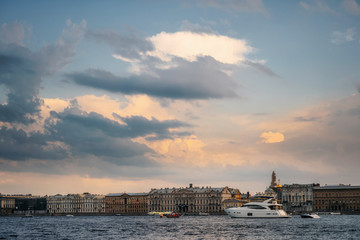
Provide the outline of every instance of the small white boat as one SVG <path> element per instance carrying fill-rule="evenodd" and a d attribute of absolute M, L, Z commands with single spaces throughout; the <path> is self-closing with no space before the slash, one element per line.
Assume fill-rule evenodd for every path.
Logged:
<path fill-rule="evenodd" d="M 74 215 L 69 214 L 67 215 L 65 216 L 67 217 L 74 217 Z"/>
<path fill-rule="evenodd" d="M 236 207 L 225 209 L 225 211 L 230 217 L 235 218 L 289 218 L 290 216 L 282 209 L 282 205 L 275 202 L 270 202 L 274 199 L 271 198 L 262 202 L 251 202 L 246 204 L 241 207 Z"/>
<path fill-rule="evenodd" d="M 301 214 L 301 217 L 304 218 L 319 218 L 321 217 L 314 213 L 307 213 L 305 214 Z"/>
<path fill-rule="evenodd" d="M 339 212 L 331 212 L 330 215 L 341 215 L 341 213 Z"/>

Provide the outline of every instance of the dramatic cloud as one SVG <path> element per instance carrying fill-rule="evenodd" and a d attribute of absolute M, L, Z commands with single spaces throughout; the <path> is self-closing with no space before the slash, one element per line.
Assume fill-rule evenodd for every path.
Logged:
<path fill-rule="evenodd" d="M 0 121 L 5 122 L 10 122 L 29 123 L 34 122 L 33 115 L 38 115 L 40 111 L 41 99 L 38 97 L 41 80 L 37 64 L 32 59 L 31 53 L 26 49 L 22 47 L 14 45 L 6 45 L 0 44 L 0 84 L 3 84 L 7 90 L 7 102 L 0 105 Z"/>
<path fill-rule="evenodd" d="M 89 154 L 104 158 L 122 165 L 143 164 L 150 161 L 144 155 L 147 153 L 153 153 L 151 149 L 142 144 L 137 143 L 132 141 L 131 138 L 144 137 L 150 139 L 164 139 L 179 135 L 186 134 L 185 132 L 169 131 L 169 129 L 176 129 L 180 127 L 189 127 L 188 124 L 175 120 L 159 121 L 154 118 L 150 120 L 140 116 L 122 117 L 116 114 L 116 118 L 120 119 L 124 123 L 121 124 L 115 121 L 105 118 L 101 115 L 93 112 L 89 113 L 84 112 L 75 107 L 71 107 L 60 113 L 52 112 L 52 116 L 47 122 L 46 130 L 49 134 L 51 138 L 57 141 L 61 141 L 68 145 L 72 154 L 79 155 Z"/>
<path fill-rule="evenodd" d="M 360 7 L 358 3 L 354 0 L 344 0 L 342 4 L 347 11 L 354 15 L 355 15 L 359 16 L 360 14 Z"/>
<path fill-rule="evenodd" d="M 114 114 L 121 123 L 106 118 L 99 114 L 93 112 L 89 113 L 80 110 L 76 101 L 72 101 L 70 106 L 66 108 L 63 112 L 51 112 L 51 116 L 45 121 L 45 128 L 44 132 L 34 132 L 26 133 L 24 130 L 4 127 L 0 128 L 0 158 L 7 160 L 22 161 L 31 159 L 58 160 L 58 159 L 81 158 L 87 156 L 94 156 L 106 161 L 119 165 L 150 166 L 156 163 L 147 156 L 149 154 L 155 155 L 155 152 L 143 144 L 132 141 L 131 139 L 141 137 L 151 141 L 190 135 L 191 133 L 177 130 L 182 127 L 190 127 L 190 125 L 176 120 L 170 120 L 160 121 L 154 118 L 150 120 L 140 116 L 122 117 L 120 115 Z"/>
<path fill-rule="evenodd" d="M 270 76 L 278 77 L 273 71 L 262 64 L 265 60 L 253 61 L 246 57 L 256 50 L 248 44 L 246 40 L 233 38 L 212 33 L 183 31 L 172 33 L 162 32 L 153 36 L 143 39 L 130 32 L 129 36 L 121 35 L 114 31 L 104 30 L 86 32 L 88 37 L 106 43 L 114 49 L 113 58 L 132 63 L 131 76 L 116 76 L 110 72 L 97 69 L 91 69 L 84 72 L 76 72 L 66 75 L 67 79 L 81 85 L 129 95 L 145 94 L 154 97 L 173 99 L 212 99 L 237 97 L 236 89 L 237 85 L 231 74 L 235 71 L 249 66 Z"/>
<path fill-rule="evenodd" d="M 33 52 L 22 46 L 22 39 L 24 36 L 24 30 L 22 26 L 18 24 L 3 25 L 0 31 L 0 35 L 5 37 L 0 42 L 0 84 L 3 84 L 7 90 L 7 102 L 0 104 L 0 121 L 5 122 L 11 122 L 27 124 L 32 123 L 39 114 L 42 102 L 39 96 L 40 85 L 43 77 L 53 74 L 69 63 L 74 56 L 76 47 L 82 36 L 87 23 L 84 21 L 79 25 L 73 24 L 68 20 L 66 29 L 64 29 L 62 34 L 55 45 L 48 45 L 35 52 Z"/>
<path fill-rule="evenodd" d="M 355 29 L 349 28 L 344 32 L 338 31 L 334 31 L 332 34 L 331 43 L 336 44 L 340 44 L 352 41 L 354 40 L 354 36 L 356 33 Z"/>
<path fill-rule="evenodd" d="M 326 1 L 322 0 L 315 0 L 315 4 L 313 5 L 310 4 L 306 2 L 301 1 L 300 3 L 299 3 L 302 8 L 308 11 L 317 12 L 321 12 L 328 13 L 336 15 L 339 15 L 328 6 Z"/>
<path fill-rule="evenodd" d="M 12 160 L 17 161 L 22 161 L 32 159 L 46 159 L 44 160 L 62 159 L 67 156 L 66 150 L 62 146 L 55 142 L 51 142 L 49 137 L 45 136 L 41 133 L 37 132 L 28 134 L 24 130 L 20 129 L 10 129 L 3 126 L 0 130 L 0 158 Z"/>
<path fill-rule="evenodd" d="M 162 97 L 174 99 L 204 99 L 215 98 L 236 97 L 234 90 L 237 84 L 226 74 L 218 69 L 222 66 L 211 58 L 206 58 L 200 58 L 194 62 L 190 62 L 179 60 L 176 67 L 164 70 L 158 69 L 155 72 L 156 76 L 150 75 L 134 75 L 130 77 L 118 77 L 106 71 L 92 69 L 82 73 L 77 73 L 67 74 L 67 78 L 78 84 L 106 90 L 112 92 L 120 92 L 127 95 L 140 94 L 145 94 L 156 97 Z"/>

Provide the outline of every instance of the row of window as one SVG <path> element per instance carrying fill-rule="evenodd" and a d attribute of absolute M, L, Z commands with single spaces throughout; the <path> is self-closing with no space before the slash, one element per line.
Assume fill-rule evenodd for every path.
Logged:
<path fill-rule="evenodd" d="M 219 205 L 218 207 L 214 206 L 195 206 L 193 207 L 189 207 L 187 208 L 188 212 L 200 212 L 204 211 L 205 212 L 217 212 L 221 211 L 222 208 Z M 150 211 L 160 211 L 158 212 L 167 211 L 177 211 L 178 209 L 178 207 L 174 206 L 170 206 L 168 207 L 164 206 L 161 206 L 157 207 L 152 207 L 151 206 Z"/>
<path fill-rule="evenodd" d="M 220 200 L 218 199 L 197 199 L 192 201 L 186 200 L 181 200 L 183 201 L 175 200 L 150 200 L 149 204 L 169 204 L 167 205 L 176 204 L 220 204 Z"/>
<path fill-rule="evenodd" d="M 195 194 L 197 195 L 191 194 L 183 196 L 181 196 L 174 194 L 155 194 L 153 195 L 149 195 L 149 198 L 204 198 L 215 197 L 219 197 L 219 195 L 213 194 Z"/>
<path fill-rule="evenodd" d="M 341 192 L 343 191 L 339 192 L 323 193 L 314 193 L 314 196 L 317 197 L 345 197 L 360 196 L 360 192 Z"/>
<path fill-rule="evenodd" d="M 336 203 L 336 204 L 338 203 L 342 204 L 340 203 L 353 204 L 351 203 L 357 204 L 355 203 L 360 204 L 360 200 L 353 199 L 339 200 L 329 200 L 325 199 L 327 200 L 321 199 L 323 200 L 315 200 L 315 204 L 321 204 Z"/>

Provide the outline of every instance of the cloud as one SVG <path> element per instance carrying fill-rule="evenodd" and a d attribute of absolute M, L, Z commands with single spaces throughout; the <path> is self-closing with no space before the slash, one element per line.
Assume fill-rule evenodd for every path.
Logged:
<path fill-rule="evenodd" d="M 33 60 L 31 54 L 28 50 L 20 46 L 0 44 L 0 84 L 3 84 L 7 90 L 7 102 L 0 105 L 0 121 L 5 122 L 13 122 L 28 123 L 33 122 L 33 115 L 38 115 L 40 110 L 41 101 L 38 96 L 41 80 L 40 75 L 37 68 L 37 64 Z"/>
<path fill-rule="evenodd" d="M 126 128 L 121 135 L 126 135 L 126 133 L 131 134 L 131 136 L 128 136 L 134 138 L 139 136 L 154 135 L 156 136 L 146 137 L 147 140 L 171 139 L 179 134 L 180 136 L 191 135 L 187 132 L 182 132 L 168 131 L 171 129 L 176 129 L 182 127 L 192 127 L 188 124 L 177 120 L 169 120 L 159 121 L 153 117 L 150 121 L 144 117 L 140 116 L 122 117 L 114 113 L 114 116 L 126 124 Z"/>
<path fill-rule="evenodd" d="M 137 33 L 129 28 L 127 34 L 122 35 L 115 31 L 111 30 L 100 30 L 96 31 L 88 30 L 86 36 L 99 42 L 104 42 L 114 48 L 115 52 L 115 56 L 124 60 L 129 61 L 135 61 L 142 58 L 140 57 L 147 52 L 153 50 L 153 46 L 151 41 L 137 36 Z"/>
<path fill-rule="evenodd" d="M 153 153 L 153 151 L 144 145 L 132 141 L 131 138 L 143 137 L 147 138 L 160 139 L 172 138 L 174 136 L 180 135 L 184 132 L 172 131 L 168 129 L 176 129 L 182 127 L 191 127 L 187 124 L 176 120 L 159 121 L 154 118 L 150 120 L 140 116 L 122 117 L 114 113 L 116 118 L 120 119 L 122 123 L 105 118 L 101 115 L 94 112 L 88 113 L 82 111 L 76 106 L 77 102 L 72 102 L 73 106 L 69 107 L 60 113 L 52 112 L 52 117 L 47 121 L 46 130 L 49 134 L 50 138 L 64 143 L 69 146 L 70 150 L 73 155 L 78 155 L 91 154 L 121 164 L 143 164 L 151 161 L 144 156 L 146 153 Z"/>
<path fill-rule="evenodd" d="M 209 56 L 215 59 L 216 61 L 227 64 L 237 64 L 244 60 L 246 55 L 252 52 L 253 48 L 244 40 L 231 38 L 227 36 L 203 33 L 185 32 L 180 32 L 170 33 L 162 32 L 149 38 L 149 40 L 154 44 L 154 50 L 147 53 L 148 55 L 157 57 L 163 61 L 171 61 L 172 57 L 179 57 L 191 62 L 196 61 L 199 56 Z"/>
<path fill-rule="evenodd" d="M 246 65 L 248 65 L 252 67 L 261 72 L 273 77 L 279 77 L 278 75 L 269 68 L 262 64 L 261 63 L 249 60 L 245 60 L 244 63 Z"/>
<path fill-rule="evenodd" d="M 356 85 L 357 90 L 360 94 L 360 83 L 359 81 Z"/>
<path fill-rule="evenodd" d="M 42 102 L 39 96 L 40 85 L 43 77 L 54 74 L 68 64 L 75 55 L 75 49 L 82 36 L 87 23 L 84 20 L 80 25 L 72 24 L 69 20 L 66 27 L 63 31 L 61 36 L 55 45 L 48 45 L 35 52 L 31 51 L 22 45 L 22 39 L 24 36 L 24 31 L 22 26 L 18 23 L 6 25 L 3 24 L 0 30 L 0 34 L 6 41 L 0 41 L 0 84 L 4 85 L 7 91 L 7 101 L 0 105 L 0 121 L 5 122 L 23 123 L 24 124 L 33 123 L 39 115 Z"/>
<path fill-rule="evenodd" d="M 59 145 L 55 142 L 51 142 L 49 138 L 41 133 L 37 132 L 27 134 L 22 128 L 18 130 L 13 128 L 2 127 L 0 130 L 0 158 L 18 161 L 23 161 L 31 159 L 40 159 L 51 160 L 62 159 L 67 156 L 66 149 Z"/>
<path fill-rule="evenodd" d="M 268 132 L 264 132 L 259 136 L 264 139 L 261 141 L 264 143 L 279 143 L 284 141 L 284 139 L 285 139 L 283 134 L 279 132 L 274 132 L 270 131 Z"/>
<path fill-rule="evenodd" d="M 15 162 L 22 161 L 44 160 L 45 162 L 50 160 L 67 161 L 71 159 L 75 162 L 83 158 L 96 158 L 94 164 L 104 161 L 120 166 L 155 166 L 158 164 L 152 159 L 158 154 L 144 144 L 131 140 L 135 138 L 142 138 L 149 141 L 180 138 L 193 134 L 190 132 L 179 129 L 191 128 L 192 126 L 184 122 L 176 120 L 158 120 L 154 117 L 150 119 L 140 116 L 122 116 L 113 112 L 114 120 L 107 118 L 102 115 L 95 112 L 86 112 L 82 110 L 80 105 L 75 100 L 70 101 L 70 105 L 64 108 L 64 104 L 68 104 L 68 102 L 56 99 L 52 100 L 46 99 L 47 107 L 42 109 L 46 112 L 42 116 L 47 117 L 44 122 L 41 131 L 32 131 L 25 127 L 17 129 L 3 126 L 0 130 L 0 160 L 11 161 Z M 50 166 L 43 163 L 39 163 L 39 171 L 44 168 L 51 171 Z M 51 111 L 48 116 L 49 111 L 48 107 L 55 107 L 58 111 Z M 31 164 L 26 167 L 35 171 Z"/>
<path fill-rule="evenodd" d="M 203 57 L 194 62 L 190 62 L 179 60 L 176 67 L 168 69 L 155 69 L 155 76 L 149 74 L 139 75 L 135 75 L 128 77 L 118 77 L 107 71 L 91 69 L 82 73 L 72 73 L 66 75 L 67 79 L 76 83 L 82 85 L 105 90 L 112 92 L 119 92 L 126 95 L 145 94 L 155 97 L 160 97 L 174 99 L 206 99 L 215 98 L 236 97 L 234 90 L 237 86 L 233 79 L 219 69 L 222 65 L 208 57 Z"/>
<path fill-rule="evenodd" d="M 334 15 L 338 15 L 338 13 L 337 13 L 328 6 L 326 1 L 322 0 L 314 0 L 315 4 L 313 5 L 309 5 L 311 4 L 302 1 L 299 3 L 302 8 L 308 11 L 317 12 L 329 13 Z"/>
<path fill-rule="evenodd" d="M 311 122 L 319 120 L 319 118 L 315 117 L 310 117 L 308 118 L 301 116 L 297 117 L 296 118 L 295 116 L 294 121 L 299 122 Z"/>
<path fill-rule="evenodd" d="M 333 31 L 331 41 L 331 43 L 336 44 L 340 44 L 353 41 L 354 40 L 354 36 L 356 33 L 355 29 L 351 28 L 350 28 L 345 31 L 346 32 L 337 31 Z"/>
<path fill-rule="evenodd" d="M 262 64 L 263 60 L 253 61 L 246 57 L 256 50 L 248 44 L 246 40 L 232 38 L 227 36 L 201 31 L 194 32 L 188 31 L 183 31 L 172 33 L 163 32 L 143 39 L 133 34 L 129 36 L 121 35 L 114 31 L 105 30 L 88 31 L 87 37 L 106 43 L 114 49 L 113 57 L 117 59 L 131 63 L 131 76 L 116 76 L 110 72 L 97 69 L 91 69 L 84 72 L 76 72 L 65 75 L 67 79 L 78 84 L 113 92 L 118 92 L 129 95 L 145 94 L 154 97 L 172 99 L 210 99 L 229 98 L 238 96 L 235 91 L 237 84 L 231 75 L 235 71 L 248 66 L 271 76 L 277 76 L 272 70 Z"/>
<path fill-rule="evenodd" d="M 269 124 L 268 127 L 282 127 L 287 134 L 287 139 L 279 144 L 273 145 L 269 145 L 262 150 L 264 154 L 268 154 L 290 159 L 309 165 L 314 163 L 325 166 L 330 169 L 337 169 L 336 172 L 345 172 L 360 168 L 359 162 L 360 150 L 359 151 L 360 142 L 359 138 L 360 132 L 360 94 L 356 94 L 345 98 L 316 105 L 310 108 L 302 114 L 308 119 L 317 119 L 321 118 L 321 121 L 294 122 L 294 118 L 290 116 L 289 121 L 277 121 L 273 124 Z"/>
<path fill-rule="evenodd" d="M 256 12 L 261 13 L 265 15 L 269 15 L 269 13 L 264 4 L 262 0 L 227 0 L 223 1 L 217 0 L 196 0 L 197 4 L 202 7 L 212 7 L 222 9 L 227 11 L 246 12 Z"/>
<path fill-rule="evenodd" d="M 23 41 L 25 37 L 25 34 L 26 30 L 23 25 L 20 24 L 16 22 L 14 22 L 9 24 L 5 23 L 2 24 L 0 30 L 0 42 L 1 42 L 9 44 L 15 44 L 21 46 L 25 45 L 24 44 Z"/>
<path fill-rule="evenodd" d="M 360 14 L 360 7 L 358 3 L 354 0 L 343 0 L 342 4 L 345 9 L 350 13 L 354 15 L 355 15 L 359 16 Z"/>

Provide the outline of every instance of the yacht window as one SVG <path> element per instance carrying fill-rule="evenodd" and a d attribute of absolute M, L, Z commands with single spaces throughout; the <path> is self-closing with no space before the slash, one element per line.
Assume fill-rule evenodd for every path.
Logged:
<path fill-rule="evenodd" d="M 247 216 L 253 216 L 253 214 L 251 213 L 247 213 Z"/>
<path fill-rule="evenodd" d="M 258 205 L 246 205 L 247 208 L 254 209 L 267 209 L 265 207 Z"/>

